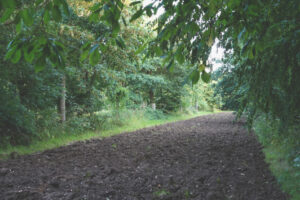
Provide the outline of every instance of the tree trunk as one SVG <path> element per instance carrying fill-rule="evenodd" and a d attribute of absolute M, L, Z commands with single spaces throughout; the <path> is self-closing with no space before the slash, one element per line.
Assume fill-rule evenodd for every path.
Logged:
<path fill-rule="evenodd" d="M 151 106 L 153 110 L 156 110 L 156 104 L 154 103 L 152 103 Z"/>
<path fill-rule="evenodd" d="M 147 103 L 143 101 L 141 105 L 141 108 L 144 109 L 147 107 Z"/>
<path fill-rule="evenodd" d="M 156 110 L 156 105 L 154 101 L 154 93 L 152 89 L 151 89 L 149 93 L 150 104 L 153 110 Z"/>
<path fill-rule="evenodd" d="M 195 108 L 198 112 L 199 108 L 198 99 L 197 101 L 196 99 L 195 106 Z"/>
<path fill-rule="evenodd" d="M 66 101 L 65 103 L 66 95 L 66 82 L 65 75 L 63 75 L 62 80 L 61 86 L 62 86 L 61 94 L 60 105 L 60 109 L 61 121 L 63 124 L 66 120 Z"/>

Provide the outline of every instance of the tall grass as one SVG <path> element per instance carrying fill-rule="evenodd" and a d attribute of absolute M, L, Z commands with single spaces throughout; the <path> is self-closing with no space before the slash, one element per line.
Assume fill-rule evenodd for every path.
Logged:
<path fill-rule="evenodd" d="M 35 140 L 28 146 L 13 146 L 9 145 L 4 148 L 0 149 L 0 159 L 8 157 L 14 152 L 20 155 L 26 154 L 30 154 L 54 148 L 72 143 L 77 141 L 86 140 L 93 138 L 99 138 L 108 137 L 126 132 L 133 131 L 143 128 L 156 125 L 183 120 L 191 118 L 202 115 L 211 114 L 212 112 L 179 113 L 165 114 L 159 111 L 152 111 L 147 109 L 145 110 L 124 110 L 117 113 L 113 112 L 112 113 L 108 112 L 99 113 L 96 115 L 100 118 L 105 117 L 105 121 L 102 123 L 100 123 L 101 127 L 96 127 L 92 130 L 77 130 L 77 126 L 81 127 L 85 125 L 88 121 L 80 119 L 76 122 L 72 121 L 71 125 L 67 123 L 64 127 L 55 128 L 50 131 L 48 130 L 44 131 L 47 133 L 41 133 L 41 137 Z M 82 126 L 81 123 L 85 123 Z"/>

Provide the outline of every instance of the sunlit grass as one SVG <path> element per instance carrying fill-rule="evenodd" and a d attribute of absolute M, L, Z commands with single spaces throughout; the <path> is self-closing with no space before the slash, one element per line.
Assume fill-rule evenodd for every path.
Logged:
<path fill-rule="evenodd" d="M 151 120 L 144 118 L 133 117 L 128 120 L 123 126 L 117 127 L 112 127 L 111 129 L 102 131 L 89 131 L 78 134 L 66 133 L 56 134 L 56 136 L 51 138 L 51 137 L 43 140 L 33 141 L 31 145 L 27 146 L 9 146 L 4 149 L 0 149 L 0 158 L 7 158 L 13 151 L 20 155 L 29 154 L 35 153 L 69 144 L 78 141 L 86 140 L 94 138 L 102 138 L 120 134 L 124 132 L 128 132 L 152 126 L 189 119 L 195 117 L 203 115 L 212 114 L 212 112 L 199 112 L 195 114 L 180 114 L 168 115 L 166 119 L 155 120 Z"/>

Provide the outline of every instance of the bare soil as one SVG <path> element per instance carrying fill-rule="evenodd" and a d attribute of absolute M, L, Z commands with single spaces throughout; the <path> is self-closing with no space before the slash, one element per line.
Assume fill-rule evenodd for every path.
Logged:
<path fill-rule="evenodd" d="M 0 199 L 18 199 L 22 200 L 29 199 L 71 199 L 77 200 L 81 199 L 120 200 L 149 200 L 153 199 L 176 200 L 192 199 L 203 200 L 282 200 L 289 199 L 280 189 L 265 162 L 261 147 L 253 133 L 247 132 L 244 121 L 234 122 L 234 115 L 230 112 L 203 116 L 188 120 L 148 128 L 103 139 L 95 139 L 76 143 L 33 155 L 27 155 L 4 161 L 0 161 Z"/>

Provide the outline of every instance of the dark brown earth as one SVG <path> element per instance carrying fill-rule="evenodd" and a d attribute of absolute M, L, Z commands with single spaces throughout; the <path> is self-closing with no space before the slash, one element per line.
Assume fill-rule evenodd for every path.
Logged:
<path fill-rule="evenodd" d="M 186 199 L 209 200 L 282 200 L 288 199 L 280 190 L 264 161 L 264 156 L 261 150 L 262 148 L 252 133 L 248 133 L 244 126 L 244 122 L 234 122 L 234 117 L 232 113 L 222 113 L 199 117 L 190 120 L 153 127 L 104 139 L 96 139 L 77 143 L 33 155 L 22 156 L 18 158 L 0 162 L 0 199 L 67 199 L 134 200 L 153 199 L 182 200 Z"/>

